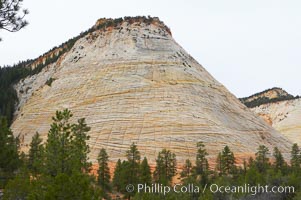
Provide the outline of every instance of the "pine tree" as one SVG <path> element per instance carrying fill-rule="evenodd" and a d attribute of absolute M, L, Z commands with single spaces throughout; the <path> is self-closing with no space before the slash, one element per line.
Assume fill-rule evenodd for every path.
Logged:
<path fill-rule="evenodd" d="M 208 161 L 206 157 L 208 154 L 203 143 L 204 142 L 198 142 L 197 145 L 198 151 L 197 149 L 196 161 L 196 165 L 194 168 L 194 174 L 195 176 L 200 178 L 201 181 L 200 182 L 203 187 L 208 181 L 209 166 Z"/>
<path fill-rule="evenodd" d="M 121 179 L 122 167 L 121 169 L 122 165 L 121 167 L 122 164 L 120 159 L 118 159 L 118 160 L 115 167 L 113 179 L 113 185 L 119 193 L 121 189 L 122 184 L 121 186 Z"/>
<path fill-rule="evenodd" d="M 145 156 L 142 162 L 141 161 L 140 170 L 140 182 L 144 184 L 150 185 L 152 180 L 151 174 L 151 170 L 146 157 Z"/>
<path fill-rule="evenodd" d="M 131 192 L 129 192 L 125 190 L 126 186 L 130 184 L 135 185 L 136 185 L 140 182 L 139 178 L 140 170 L 140 159 L 141 159 L 139 150 L 138 150 L 136 145 L 133 142 L 129 150 L 126 151 L 126 153 L 127 161 L 123 161 L 122 165 L 121 166 L 121 189 L 120 191 L 126 196 L 124 197 L 130 199 L 131 197 L 135 195 L 135 191 Z"/>
<path fill-rule="evenodd" d="M 255 164 L 259 172 L 262 173 L 266 172 L 267 169 L 269 165 L 269 160 L 268 156 L 269 154 L 269 150 L 266 146 L 262 145 L 260 145 L 258 149 L 258 150 L 255 155 L 256 155 Z"/>
<path fill-rule="evenodd" d="M 128 161 L 124 161 L 121 163 L 121 167 L 120 184 L 121 187 L 120 192 L 122 192 L 124 194 L 124 198 L 129 200 L 135 195 L 136 191 L 134 190 L 133 192 L 129 192 L 126 190 L 126 186 L 130 184 L 135 185 L 137 185 L 138 181 L 137 183 L 133 183 L 133 181 L 137 181 L 138 179 L 138 177 L 135 177 L 135 179 L 132 178 L 133 170 L 131 167 L 132 165 L 133 164 Z"/>
<path fill-rule="evenodd" d="M 41 171 L 43 167 L 43 160 L 44 148 L 42 142 L 42 140 L 38 132 L 36 132 L 36 133 L 32 138 L 32 142 L 31 140 L 30 147 L 28 157 L 28 168 L 32 174 L 36 176 L 37 174 L 41 173 Z"/>
<path fill-rule="evenodd" d="M 73 153 L 74 164 L 75 163 L 77 162 L 77 166 L 79 170 L 82 169 L 89 173 L 90 169 L 90 168 L 92 164 L 88 161 L 88 153 L 90 152 L 88 144 L 86 143 L 90 138 L 87 134 L 87 132 L 89 132 L 91 128 L 87 126 L 87 125 L 84 118 L 80 118 L 82 119 L 79 119 L 77 124 L 73 124 L 72 127 L 73 137 L 72 141 Z M 75 164 L 72 165 L 75 166 Z"/>
<path fill-rule="evenodd" d="M 168 184 L 171 182 L 173 176 L 175 176 L 176 172 L 176 156 L 175 154 L 170 152 L 169 150 L 163 149 L 162 151 L 158 153 L 158 156 L 156 160 L 156 168 L 154 173 L 154 177 L 157 183 Z"/>
<path fill-rule="evenodd" d="M 223 166 L 221 165 L 223 164 L 222 161 L 222 156 L 221 152 L 219 152 L 217 157 L 216 160 L 216 168 L 215 168 L 217 172 L 218 170 L 220 176 L 222 173 Z"/>
<path fill-rule="evenodd" d="M 78 171 L 74 171 L 73 173 L 69 175 L 65 173 L 60 173 L 55 177 L 51 179 L 45 179 L 42 183 L 44 187 L 40 187 L 35 194 L 33 193 L 29 194 L 30 198 L 28 199 L 47 199 L 68 200 L 72 200 L 76 199 L 81 200 L 102 199 L 103 195 L 101 195 L 101 191 L 94 186 L 95 184 L 91 178 L 91 177 L 84 173 Z M 31 197 L 37 195 L 42 195 L 34 198 Z"/>
<path fill-rule="evenodd" d="M 50 128 L 45 146 L 44 163 L 45 161 L 43 172 L 37 179 L 32 182 L 33 186 L 32 190 L 30 194 L 30 198 L 37 199 L 60 199 L 69 200 L 78 199 L 98 199 L 100 194 L 98 190 L 94 186 L 93 180 L 86 169 L 89 164 L 87 161 L 87 153 L 89 149 L 85 141 L 88 140 L 87 131 L 91 129 L 87 127 L 83 119 L 79 120 L 77 124 L 72 124 L 69 122 L 72 116 L 72 112 L 66 109 L 62 111 L 57 111 Z"/>
<path fill-rule="evenodd" d="M 127 149 L 126 156 L 129 163 L 130 171 L 130 173 L 128 175 L 128 179 L 131 184 L 135 184 L 139 183 L 139 173 L 140 159 L 141 159 L 139 150 L 138 150 L 136 145 L 133 142 L 128 151 Z"/>
<path fill-rule="evenodd" d="M 263 184 L 264 182 L 264 176 L 261 176 L 263 175 L 259 173 L 257 167 L 256 168 L 255 164 L 251 164 L 247 171 L 246 172 L 245 177 L 244 175 L 245 181 L 245 182 L 253 186 L 260 184 Z"/>
<path fill-rule="evenodd" d="M 63 111 L 57 111 L 55 117 L 53 117 L 53 123 L 49 131 L 48 136 L 45 147 L 45 165 L 48 175 L 55 176 L 60 173 L 64 173 L 71 174 L 75 170 L 80 171 L 84 170 L 88 172 L 91 165 L 88 161 L 87 155 L 89 152 L 89 148 L 86 142 L 89 138 L 87 132 L 91 129 L 86 124 L 84 119 L 79 119 L 77 124 L 71 124 L 69 121 L 72 116 L 72 112 L 66 109 Z"/>
<path fill-rule="evenodd" d="M 26 168 L 24 167 L 22 167 L 14 179 L 10 180 L 7 184 L 4 190 L 4 195 L 3 199 L 6 200 L 18 200 L 27 199 L 27 197 L 31 189 L 30 176 L 30 175 Z M 1 195 L 0 198 L 1 200 Z"/>
<path fill-rule="evenodd" d="M 192 164 L 190 160 L 188 159 L 187 158 L 183 167 L 183 169 L 181 173 L 181 177 L 184 178 L 186 178 L 190 176 L 191 174 L 192 168 Z"/>
<path fill-rule="evenodd" d="M 56 116 L 52 118 L 53 120 L 53 124 L 51 124 L 51 128 L 49 131 L 45 151 L 46 162 L 45 166 L 47 171 L 46 173 L 54 177 L 60 173 L 65 173 L 72 174 L 72 167 L 71 158 L 74 157 L 70 155 L 72 148 L 71 143 L 72 137 L 71 133 L 72 129 L 72 125 L 69 122 L 70 118 L 73 116 L 69 110 L 64 110 L 63 112 L 59 111 L 56 112 Z"/>
<path fill-rule="evenodd" d="M 223 150 L 221 155 L 222 165 L 222 173 L 225 174 L 230 174 L 232 173 L 234 168 L 235 168 L 235 158 L 233 153 L 228 146 L 225 146 Z"/>
<path fill-rule="evenodd" d="M 243 166 L 242 170 L 244 175 L 245 175 L 247 171 L 247 167 L 248 165 L 246 159 L 243 159 Z"/>
<path fill-rule="evenodd" d="M 290 159 L 291 166 L 293 170 L 293 171 L 298 172 L 300 168 L 301 159 L 300 156 L 300 149 L 297 143 L 294 143 L 292 147 L 291 154 L 291 161 Z"/>
<path fill-rule="evenodd" d="M 5 118 L 0 117 L 0 188 L 3 188 L 5 184 L 6 184 L 8 180 L 14 177 L 14 172 L 20 167 L 21 163 L 18 150 L 19 148 L 19 140 L 13 136 L 13 134 L 9 128 L 7 122 Z"/>
<path fill-rule="evenodd" d="M 255 165 L 255 161 L 254 161 L 253 157 L 249 157 L 248 164 L 248 166 L 249 168 Z"/>
<path fill-rule="evenodd" d="M 196 162 L 195 171 L 196 175 L 201 175 L 206 174 L 209 168 L 209 166 L 208 161 L 206 157 L 208 154 L 205 148 L 205 146 L 202 142 L 198 142 L 197 145 L 198 151 L 197 149 Z"/>
<path fill-rule="evenodd" d="M 105 194 L 109 191 L 111 191 L 110 178 L 110 170 L 108 164 L 108 158 L 109 158 L 107 153 L 105 149 L 103 148 L 102 148 L 99 153 L 98 158 L 98 163 L 99 167 L 98 172 L 98 183 Z"/>
<path fill-rule="evenodd" d="M 285 169 L 286 164 L 281 152 L 280 151 L 276 146 L 274 149 L 273 155 L 275 160 L 274 165 L 276 171 L 279 171 L 283 173 L 284 171 L 284 167 Z"/>
<path fill-rule="evenodd" d="M 14 32 L 18 31 L 27 25 L 29 23 L 23 18 L 28 14 L 28 10 L 24 9 L 22 15 L 19 15 L 20 7 L 20 5 L 23 0 L 0 0 L 0 29 L 2 29 L 10 32 Z M 0 40 L 1 42 L 1 37 Z"/>

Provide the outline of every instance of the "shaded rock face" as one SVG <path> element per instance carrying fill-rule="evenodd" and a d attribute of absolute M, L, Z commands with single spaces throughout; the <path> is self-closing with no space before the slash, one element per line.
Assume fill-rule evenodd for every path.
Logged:
<path fill-rule="evenodd" d="M 33 134 L 37 131 L 46 139 L 51 119 L 56 110 L 67 108 L 71 109 L 74 114 L 74 119 L 85 117 L 88 124 L 91 128 L 89 144 L 91 149 L 90 158 L 94 163 L 100 148 L 106 148 L 112 161 L 125 158 L 125 152 L 133 142 L 137 144 L 142 156 L 147 156 L 151 164 L 154 164 L 157 153 L 166 147 L 177 155 L 178 164 L 184 163 L 186 159 L 195 160 L 196 146 L 197 141 L 203 141 L 212 159 L 227 145 L 240 157 L 246 157 L 255 153 L 258 145 L 263 144 L 271 148 L 276 145 L 285 153 L 289 152 L 291 143 L 247 108 L 222 85 L 218 82 L 180 46 L 176 43 L 169 32 L 158 23 L 129 22 L 125 20 L 117 27 L 109 27 L 104 30 L 97 30 L 78 40 L 70 51 L 66 53 L 55 63 L 44 68 L 42 72 L 33 77 L 29 77 L 15 85 L 18 95 L 20 99 L 19 109 L 16 113 L 16 118 L 11 127 L 15 135 L 20 134 L 23 150 L 27 150 Z M 44 83 L 50 78 L 54 80 L 50 86 Z M 30 88 L 27 92 L 23 92 L 25 88 Z"/>
<path fill-rule="evenodd" d="M 292 142 L 294 143 L 298 143 L 298 145 L 301 145 L 301 120 L 300 122 L 301 116 L 301 100 L 300 98 L 298 99 L 284 101 L 273 103 L 266 104 L 250 109 L 254 112 L 265 119 L 269 119 L 270 122 L 273 127 L 286 137 Z"/>

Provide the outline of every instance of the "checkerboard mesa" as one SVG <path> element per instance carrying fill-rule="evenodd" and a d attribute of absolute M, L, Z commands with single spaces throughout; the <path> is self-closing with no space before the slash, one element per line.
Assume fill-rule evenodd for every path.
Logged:
<path fill-rule="evenodd" d="M 177 155 L 178 164 L 183 164 L 187 158 L 194 161 L 196 152 L 196 145 L 197 141 L 203 141 L 209 153 L 209 159 L 213 162 L 217 154 L 227 145 L 231 148 L 238 160 L 254 154 L 261 143 L 271 148 L 277 145 L 287 157 L 291 146 L 289 141 L 253 113 L 246 107 L 220 83 L 215 79 L 173 39 L 169 29 L 157 18 L 133 17 L 120 19 L 101 19 L 97 21 L 96 25 L 73 40 L 71 45 L 55 60 L 44 67 L 40 72 L 21 80 L 14 86 L 17 92 L 19 101 L 15 115 L 15 119 L 11 127 L 15 135 L 20 135 L 23 151 L 27 150 L 33 134 L 38 131 L 45 139 L 51 122 L 51 118 L 57 110 L 68 108 L 74 113 L 74 119 L 84 117 L 91 128 L 89 144 L 91 149 L 90 158 L 94 163 L 100 148 L 106 148 L 111 160 L 116 162 L 118 158 L 125 159 L 125 152 L 133 142 L 137 144 L 142 156 L 146 156 L 153 165 L 158 152 L 165 148 L 170 150 Z"/>

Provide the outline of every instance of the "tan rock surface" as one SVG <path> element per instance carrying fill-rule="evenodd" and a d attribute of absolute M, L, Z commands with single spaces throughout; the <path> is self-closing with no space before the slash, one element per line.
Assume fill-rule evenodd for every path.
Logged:
<path fill-rule="evenodd" d="M 122 158 L 132 142 L 136 142 L 143 157 L 147 156 L 153 165 L 157 154 L 164 147 L 176 153 L 179 163 L 183 163 L 188 158 L 194 161 L 197 141 L 201 141 L 205 143 L 212 160 L 225 145 L 229 145 L 234 152 L 240 155 L 253 155 L 260 143 L 270 147 L 277 146 L 285 153 L 289 152 L 291 143 L 248 109 L 222 85 L 218 82 L 180 46 L 176 43 L 168 31 L 161 24 L 129 23 L 125 20 L 120 27 L 114 28 L 110 27 L 103 31 L 96 31 L 78 40 L 70 51 L 63 55 L 60 61 L 46 68 L 36 76 L 27 78 L 16 85 L 17 90 L 30 88 L 27 93 L 19 93 L 20 103 L 16 118 L 11 127 L 15 135 L 21 135 L 24 151 L 29 143 L 33 134 L 37 131 L 46 139 L 51 119 L 57 109 L 70 108 L 76 118 L 85 117 L 87 122 L 91 127 L 89 144 L 91 148 L 90 158 L 94 162 L 101 147 L 105 147 L 112 161 Z M 51 86 L 44 84 L 50 77 L 55 79 Z"/>
<path fill-rule="evenodd" d="M 301 145 L 301 99 L 293 99 L 295 100 L 290 100 L 273 103 L 266 104 L 250 109 L 254 112 L 260 116 L 265 116 L 265 118 L 269 118 L 271 120 L 272 124 L 273 127 L 285 136 L 292 142 Z"/>

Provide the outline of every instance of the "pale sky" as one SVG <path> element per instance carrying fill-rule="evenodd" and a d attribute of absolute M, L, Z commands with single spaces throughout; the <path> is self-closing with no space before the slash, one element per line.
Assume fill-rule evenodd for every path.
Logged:
<path fill-rule="evenodd" d="M 10 33 L 0 30 L 0 36 L 3 40 L 0 44 L 0 65 L 10 65 L 19 61 L 34 58 L 57 46 L 93 26 L 97 19 L 102 17 L 113 18 L 128 16 L 146 15 L 158 16 L 166 25 L 170 27 L 175 40 L 219 81 L 238 97 L 248 96 L 252 94 L 275 86 L 281 87 L 294 95 L 301 95 L 301 0 L 181 0 L 118 0 L 87 0 L 83 1 L 69 0 L 24 0 L 23 8 L 29 8 L 30 14 L 25 18 L 30 22 L 26 28 L 16 33 Z"/>

